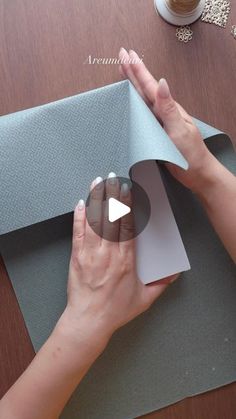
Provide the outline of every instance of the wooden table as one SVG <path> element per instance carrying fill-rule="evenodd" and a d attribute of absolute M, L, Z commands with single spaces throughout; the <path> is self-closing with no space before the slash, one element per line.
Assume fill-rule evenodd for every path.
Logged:
<path fill-rule="evenodd" d="M 193 115 L 229 133 L 232 139 L 236 140 L 236 70 L 236 42 L 230 33 L 231 26 L 236 23 L 236 3 L 232 2 L 232 8 L 227 28 L 223 29 L 200 21 L 193 25 L 194 37 L 188 45 L 178 42 L 175 36 L 175 28 L 165 23 L 155 12 L 152 0 L 0 0 L 0 114 L 5 114 L 52 101 L 110 83 L 118 81 L 119 77 L 117 65 L 92 65 L 84 62 L 90 57 L 116 57 L 121 46 L 134 49 L 140 54 L 151 71 L 157 79 L 165 75 L 168 80 L 175 98 Z M 0 397 L 6 391 L 32 360 L 34 353 L 19 307 L 2 261 L 0 261 Z M 160 419 L 232 419 L 236 417 L 236 383 L 202 395 L 190 398 L 144 417 Z"/>

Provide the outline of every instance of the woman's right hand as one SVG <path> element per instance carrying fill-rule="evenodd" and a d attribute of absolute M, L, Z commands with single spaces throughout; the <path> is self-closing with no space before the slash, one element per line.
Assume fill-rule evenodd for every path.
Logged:
<path fill-rule="evenodd" d="M 203 140 L 199 131 L 190 115 L 172 98 L 169 87 L 165 79 L 161 79 L 157 82 L 135 52 L 131 50 L 128 52 L 122 47 L 119 56 L 123 63 L 120 67 L 120 71 L 123 77 L 128 78 L 161 123 L 166 132 L 189 163 L 189 167 L 187 171 L 182 169 L 175 165 L 170 163 L 166 164 L 169 170 L 175 178 L 187 187 L 196 193 L 200 191 L 214 172 L 218 162 L 208 150 Z"/>
<path fill-rule="evenodd" d="M 236 177 L 223 166 L 208 150 L 200 134 L 191 117 L 172 97 L 166 79 L 161 79 L 158 83 L 153 77 L 135 52 L 131 50 L 129 53 L 122 47 L 118 56 L 123 62 L 120 67 L 120 71 L 123 77 L 128 78 L 161 123 L 169 136 L 188 162 L 189 166 L 188 170 L 184 170 L 175 165 L 168 163 L 165 164 L 174 177 L 184 185 L 197 194 L 211 222 L 228 252 L 236 264 Z"/>

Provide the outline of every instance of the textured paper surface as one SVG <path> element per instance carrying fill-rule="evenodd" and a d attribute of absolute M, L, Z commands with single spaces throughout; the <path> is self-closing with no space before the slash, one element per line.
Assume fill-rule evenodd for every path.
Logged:
<path fill-rule="evenodd" d="M 110 171 L 114 171 L 118 176 L 128 176 L 130 168 L 137 162 L 147 160 L 166 160 L 187 169 L 187 163 L 128 80 L 45 105 L 1 117 L 0 122 L 0 234 L 2 234 L 73 211 L 79 196 L 86 197 L 91 181 L 99 175 L 105 178 Z M 196 120 L 204 138 L 220 132 Z"/>
<path fill-rule="evenodd" d="M 158 122 L 128 80 L 112 85 L 42 106 L 8 115 L 0 118 L 0 165 L 1 169 L 0 188 L 0 234 L 1 234 L 73 211 L 79 197 L 86 198 L 92 180 L 99 175 L 106 179 L 109 172 L 113 171 L 119 176 L 128 176 L 130 168 L 134 164 L 139 161 L 151 159 L 171 161 L 183 167 L 187 167 L 187 163 L 168 137 Z"/>
<path fill-rule="evenodd" d="M 0 119 L 0 156 L 1 178 L 0 227 L 2 232 L 20 229 L 0 237 L 0 247 L 33 343 L 36 350 L 40 347 L 50 333 L 66 303 L 66 285 L 71 242 L 72 214 L 59 215 L 72 210 L 81 193 L 87 191 L 88 184 L 98 173 L 105 177 L 111 169 L 123 176 L 136 161 L 150 159 L 171 160 L 185 168 L 186 162 L 171 144 L 161 127 L 127 81 L 103 88 L 102 95 L 95 106 L 89 98 L 92 92 L 84 94 L 87 110 L 82 117 L 77 111 L 79 96 Z M 162 407 L 188 396 L 234 381 L 236 374 L 236 338 L 235 329 L 236 307 L 236 268 L 216 236 L 198 203 L 191 193 L 165 174 L 168 193 L 193 269 L 184 273 L 181 280 L 171 286 L 166 294 L 146 313 L 116 333 L 106 350 L 87 375 L 62 415 L 64 419 L 131 418 Z M 99 121 L 100 130 L 98 134 L 96 126 L 83 144 L 83 153 L 88 153 L 85 166 L 77 154 L 81 148 L 76 144 L 84 139 L 78 136 L 77 118 L 84 119 L 94 108 L 98 110 L 93 120 Z M 236 171 L 235 154 L 226 137 L 220 136 L 211 140 L 214 152 L 232 171 Z M 220 132 L 196 120 L 204 138 Z M 117 109 L 117 94 L 126 98 Z M 113 138 L 112 147 L 108 149 L 106 141 L 109 136 Z M 117 111 L 119 116 L 114 119 L 112 128 L 107 113 L 113 118 Z M 80 168 L 88 178 L 83 181 L 80 175 Z M 121 139 L 131 141 L 123 148 Z M 120 135 L 128 128 L 129 135 L 125 136 Z M 70 147 L 65 147 L 65 141 L 70 141 Z M 84 170 L 88 164 L 91 172 Z M 131 122 L 127 123 L 127 111 Z M 154 145 L 160 140 L 160 148 Z M 101 157 L 97 166 L 97 154 Z M 20 156 L 24 156 L 24 167 Z M 50 217 L 57 217 L 40 223 Z M 71 170 L 66 170 L 69 162 Z M 99 138 L 98 146 L 94 139 Z M 52 169 L 45 172 L 45 167 Z M 55 129 L 57 134 L 55 143 Z"/>

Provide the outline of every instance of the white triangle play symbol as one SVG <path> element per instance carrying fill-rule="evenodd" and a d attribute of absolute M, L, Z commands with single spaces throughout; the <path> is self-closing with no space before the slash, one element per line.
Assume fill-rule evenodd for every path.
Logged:
<path fill-rule="evenodd" d="M 126 215 L 131 211 L 130 207 L 126 205 L 114 198 L 109 198 L 108 205 L 108 218 L 110 222 L 113 222 L 121 218 Z"/>

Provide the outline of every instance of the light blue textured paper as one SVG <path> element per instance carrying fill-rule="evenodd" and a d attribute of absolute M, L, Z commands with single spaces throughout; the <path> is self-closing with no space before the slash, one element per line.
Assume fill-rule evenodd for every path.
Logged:
<path fill-rule="evenodd" d="M 131 167 L 138 161 L 149 159 L 167 160 L 187 169 L 187 164 L 128 80 L 109 86 L 36 108 L 1 117 L 0 122 L 0 232 L 0 248 L 34 346 L 38 350 L 52 330 L 66 303 L 66 286 L 71 244 L 72 211 L 79 197 L 86 197 L 89 184 L 99 174 L 105 178 L 110 171 L 115 171 L 118 175 L 127 176 Z M 62 419 L 128 419 L 165 406 L 190 395 L 205 391 L 234 381 L 236 376 L 236 342 L 235 327 L 236 305 L 236 276 L 235 267 L 215 234 L 195 197 L 165 173 L 164 178 L 169 196 L 190 260 L 192 270 L 185 273 L 149 311 L 117 332 L 106 350 L 86 376 L 62 415 Z M 217 157 L 236 174 L 236 163 L 235 154 L 228 139 L 219 131 L 195 119 L 204 138 L 214 136 L 207 143 Z"/>
<path fill-rule="evenodd" d="M 130 168 L 137 162 L 144 160 L 165 160 L 176 164 L 183 168 L 187 168 L 187 163 L 128 80 L 45 105 L 0 117 L 0 235 L 72 211 L 76 204 L 78 196 L 86 197 L 90 183 L 99 174 L 105 178 L 110 171 L 114 171 L 118 176 L 128 176 Z M 196 120 L 204 138 L 215 134 L 216 130 Z"/>
<path fill-rule="evenodd" d="M 4 233 L 20 228 L 72 211 L 79 196 L 86 197 L 91 181 L 99 175 L 106 177 L 110 170 L 121 176 L 128 176 L 130 167 L 139 160 L 156 159 L 167 160 L 186 168 L 187 163 L 128 81 L 124 81 L 119 83 L 42 106 L 8 115 L 0 118 L 0 165 L 1 169 L 0 184 L 1 205 L 0 210 L 0 233 Z"/>

